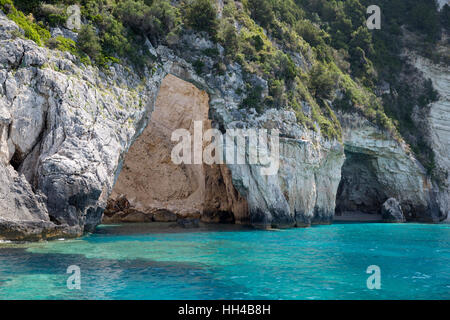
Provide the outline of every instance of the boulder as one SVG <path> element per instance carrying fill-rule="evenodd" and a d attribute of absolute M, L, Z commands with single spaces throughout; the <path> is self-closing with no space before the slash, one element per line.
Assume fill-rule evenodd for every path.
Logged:
<path fill-rule="evenodd" d="M 125 211 L 126 216 L 125 214 L 120 220 L 122 222 L 128 222 L 132 223 L 147 222 L 152 222 L 153 215 L 151 214 L 145 213 L 135 209 L 131 208 Z"/>
<path fill-rule="evenodd" d="M 381 209 L 382 217 L 383 221 L 386 222 L 392 222 L 401 223 L 406 221 L 400 204 L 395 198 L 390 198 L 384 202 Z"/>
<path fill-rule="evenodd" d="M 153 220 L 157 222 L 174 222 L 177 220 L 177 216 L 175 213 L 165 210 L 157 210 L 153 215 Z"/>

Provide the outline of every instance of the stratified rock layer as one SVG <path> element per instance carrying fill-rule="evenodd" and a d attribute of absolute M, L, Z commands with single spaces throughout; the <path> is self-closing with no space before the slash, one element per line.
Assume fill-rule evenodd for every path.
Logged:
<path fill-rule="evenodd" d="M 438 100 L 431 104 L 428 119 L 429 135 L 428 139 L 431 139 L 431 145 L 435 155 L 435 159 L 437 168 L 435 170 L 441 181 L 440 185 L 436 187 L 439 190 L 436 197 L 440 207 L 441 211 L 446 213 L 448 218 L 450 218 L 450 122 L 450 66 L 442 64 L 436 64 L 427 59 L 417 55 L 409 54 L 409 57 L 416 68 L 422 72 L 424 77 L 431 80 L 434 88 L 438 93 Z M 449 50 L 445 45 L 441 50 Z"/>

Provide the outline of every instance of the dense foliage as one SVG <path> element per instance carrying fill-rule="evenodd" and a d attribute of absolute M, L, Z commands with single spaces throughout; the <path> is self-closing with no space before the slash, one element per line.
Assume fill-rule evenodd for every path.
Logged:
<path fill-rule="evenodd" d="M 109 63 L 125 59 L 135 64 L 150 64 L 143 46 L 147 38 L 155 46 L 161 43 L 172 47 L 183 33 L 192 30 L 200 33 L 223 46 L 225 55 L 221 56 L 216 52 L 204 52 L 216 60 L 217 74 L 223 74 L 225 65 L 231 62 L 238 62 L 245 72 L 247 84 L 242 90 L 246 97 L 242 103 L 242 108 L 255 108 L 259 113 L 268 107 L 293 109 L 300 123 L 314 130 L 320 130 L 325 137 L 341 139 L 340 124 L 331 108 L 357 112 L 385 129 L 398 139 L 405 138 L 415 152 L 431 171 L 433 164 L 431 150 L 418 131 L 412 117 L 414 106 L 425 108 L 438 97 L 429 81 L 411 88 L 401 76 L 408 67 L 400 54 L 402 50 L 414 44 L 414 49 L 436 61 L 448 63 L 448 57 L 440 55 L 433 49 L 441 37 L 442 30 L 449 30 L 450 8 L 447 4 L 439 13 L 436 0 L 303 0 L 225 0 L 218 16 L 218 3 L 212 0 L 46 0 L 0 0 L 1 7 L 25 32 L 25 36 L 40 44 L 77 54 L 84 63 L 90 61 L 106 68 Z M 50 39 L 49 28 L 64 24 L 67 18 L 66 7 L 75 3 L 81 5 L 83 26 L 79 33 L 77 43 L 61 37 Z M 382 30 L 369 30 L 366 26 L 366 7 L 375 3 L 382 9 Z M 263 88 L 252 84 L 252 74 L 264 78 L 268 84 L 268 95 L 263 95 Z M 198 73 L 202 73 L 206 65 L 200 58 L 191 62 Z M 375 94 L 383 83 L 389 83 L 391 93 Z"/>

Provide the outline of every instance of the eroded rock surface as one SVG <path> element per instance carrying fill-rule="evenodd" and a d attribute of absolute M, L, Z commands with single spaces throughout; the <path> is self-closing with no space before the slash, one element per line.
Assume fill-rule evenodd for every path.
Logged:
<path fill-rule="evenodd" d="M 238 127 L 273 129 L 277 127 L 280 131 L 280 160 L 278 173 L 274 175 L 262 175 L 260 171 L 261 166 L 252 164 L 238 165 L 229 165 L 232 173 L 233 183 L 240 193 L 248 200 L 251 224 L 260 228 L 306 226 L 315 223 L 329 223 L 333 220 L 336 194 L 341 175 L 341 169 L 344 159 L 343 146 L 337 141 L 331 141 L 323 140 L 320 135 L 302 128 L 298 126 L 294 112 L 271 109 L 263 115 L 253 117 L 246 122 L 236 121 L 228 125 Z"/>
<path fill-rule="evenodd" d="M 389 198 L 396 198 L 400 203 L 407 220 L 437 222 L 445 218 L 446 213 L 440 210 L 436 197 L 436 192 L 431 181 L 423 167 L 408 150 L 406 146 L 390 137 L 368 121 L 353 114 L 337 113 L 343 128 L 343 136 L 347 159 L 343 167 L 343 177 L 339 189 L 337 204 L 337 211 L 359 211 L 377 213 L 381 209 L 381 205 Z"/>
<path fill-rule="evenodd" d="M 13 30 L 18 30 L 17 26 L 0 13 L 0 27 L 2 36 L 0 42 L 0 165 L 4 189 L 1 193 L 1 218 L 11 226 L 18 221 L 34 221 L 31 227 L 22 228 L 24 235 L 29 231 L 32 240 L 36 240 L 40 232 L 46 238 L 46 234 L 65 236 L 69 234 L 80 236 L 84 231 L 91 231 L 99 223 L 122 158 L 134 139 L 145 125 L 162 76 L 157 71 L 150 82 L 142 84 L 142 79 L 118 65 L 111 66 L 108 77 L 96 68 L 79 66 L 75 63 L 76 58 L 69 54 L 38 47 L 34 42 L 15 37 Z M 23 239 L 21 235 L 3 229 L 1 234 L 12 239 Z"/>
<path fill-rule="evenodd" d="M 161 45 L 155 48 L 148 42 L 148 49 L 154 57 L 150 70 L 140 70 L 142 77 L 132 68 L 113 63 L 106 73 L 92 66 L 83 66 L 70 54 L 38 47 L 34 42 L 15 37 L 19 28 L 0 12 L 0 178 L 5 182 L 0 194 L 0 234 L 3 238 L 24 239 L 29 235 L 32 240 L 80 235 L 86 231 L 91 231 L 100 223 L 104 209 L 119 213 L 120 221 L 170 220 L 179 219 L 181 224 L 192 226 L 199 217 L 205 221 L 229 221 L 231 212 L 235 221 L 262 227 L 304 226 L 313 223 L 329 223 L 333 218 L 342 165 L 345 159 L 343 143 L 324 140 L 319 133 L 308 130 L 298 124 L 293 111 L 270 109 L 259 115 L 255 109 L 243 109 L 239 107 L 244 98 L 242 91 L 245 81 L 262 87 L 262 99 L 268 92 L 268 82 L 256 75 L 247 75 L 237 63 L 226 64 L 220 74 L 214 72 L 214 60 L 204 54 L 206 49 L 215 49 L 223 58 L 224 48 L 195 33 L 184 33 L 171 50 Z M 358 178 L 357 187 L 369 181 L 380 194 L 372 204 L 366 203 L 373 190 L 357 190 L 350 186 L 345 189 L 349 196 L 343 207 L 361 204 L 375 207 L 391 196 L 398 199 L 408 220 L 440 221 L 448 214 L 448 186 L 438 190 L 426 175 L 421 165 L 400 145 L 369 124 L 354 120 L 355 115 L 348 115 L 348 119 L 341 119 L 344 126 L 344 142 L 348 160 L 354 155 L 364 157 L 365 168 L 374 167 Z M 211 126 L 222 131 L 233 128 L 263 128 L 280 130 L 280 167 L 277 175 L 262 176 L 258 165 L 183 166 L 173 167 L 163 149 L 172 149 L 167 129 L 185 127 L 190 129 L 195 110 L 202 119 L 211 119 Z M 204 92 L 195 95 L 199 105 L 192 106 L 190 119 L 173 103 L 173 111 L 162 109 L 169 120 L 155 118 L 152 125 L 148 125 L 161 83 L 168 73 L 187 81 Z M 120 189 L 120 170 L 137 169 L 150 159 L 156 161 L 160 166 L 149 168 L 155 183 L 149 184 L 144 173 L 135 176 L 131 182 L 138 182 L 145 187 L 134 190 L 142 199 L 127 194 L 120 206 L 114 200 L 107 203 L 116 180 Z M 442 97 L 435 111 L 436 150 L 440 166 L 445 169 L 447 157 L 444 108 L 448 101 L 444 79 L 436 83 Z M 130 147 L 136 149 L 136 167 L 122 164 Z M 188 61 L 202 60 L 206 72 L 199 75 Z M 347 161 L 343 173 L 349 178 L 355 161 Z M 177 78 L 168 77 L 174 82 L 172 94 L 177 95 Z M 142 135 L 143 146 L 134 143 Z M 175 181 L 181 188 L 174 188 L 170 181 Z M 117 200 L 121 193 L 115 192 L 112 197 Z M 303 58 L 299 55 L 295 61 L 300 64 Z"/>
<path fill-rule="evenodd" d="M 131 147 L 125 158 L 124 164 L 111 196 L 111 204 L 105 213 L 104 222 L 130 221 L 129 215 L 134 217 L 131 221 L 135 221 L 138 212 L 143 221 L 153 221 L 171 222 L 180 219 L 201 219 L 207 222 L 234 222 L 234 211 L 238 220 L 247 219 L 246 201 L 233 188 L 229 171 L 224 167 L 219 165 L 191 164 L 174 164 L 171 159 L 172 148 L 179 142 L 171 142 L 172 132 L 178 129 L 187 129 L 194 137 L 194 121 L 201 121 L 204 130 L 211 128 L 208 120 L 209 102 L 208 94 L 198 89 L 193 85 L 172 75 L 168 75 L 162 82 L 151 120 L 142 134 Z M 129 203 L 128 209 L 121 205 L 125 197 Z"/>
<path fill-rule="evenodd" d="M 436 186 L 437 191 L 437 199 L 440 209 L 447 214 L 447 217 L 450 218 L 450 148 L 450 67 L 447 65 L 434 63 L 428 59 L 410 53 L 409 57 L 416 68 L 422 72 L 424 77 L 431 80 L 435 89 L 439 93 L 438 101 L 432 103 L 430 107 L 427 123 L 429 131 L 428 139 L 431 139 L 431 145 L 435 155 L 436 167 L 435 171 L 440 181 L 440 185 Z M 441 50 L 448 50 L 445 45 Z M 442 41 L 445 43 L 445 39 Z"/>
<path fill-rule="evenodd" d="M 405 218 L 400 204 L 395 198 L 390 198 L 384 202 L 381 208 L 381 212 L 383 221 L 386 222 L 400 223 L 405 222 Z"/>

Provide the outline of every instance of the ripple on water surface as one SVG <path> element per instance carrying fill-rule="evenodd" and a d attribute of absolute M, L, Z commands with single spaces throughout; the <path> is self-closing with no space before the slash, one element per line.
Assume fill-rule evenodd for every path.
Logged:
<path fill-rule="evenodd" d="M 101 226 L 97 233 L 75 240 L 20 244 L 0 243 L 0 298 L 5 299 L 363 299 L 450 299 L 450 225 L 355 223 L 339 223 L 334 225 L 276 231 L 261 231 L 230 227 L 224 231 L 195 229 L 188 232 L 156 232 L 154 225 L 131 225 Z M 369 290 L 366 285 L 367 276 L 366 270 L 369 265 L 378 265 L 381 269 L 381 290 Z M 78 265 L 81 271 L 81 290 L 69 290 L 66 285 L 67 277 L 66 270 L 69 265 Z"/>

